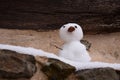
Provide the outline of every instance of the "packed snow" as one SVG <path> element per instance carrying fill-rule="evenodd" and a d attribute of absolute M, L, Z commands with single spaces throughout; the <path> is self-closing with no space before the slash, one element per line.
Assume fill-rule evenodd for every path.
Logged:
<path fill-rule="evenodd" d="M 117 70 L 120 70 L 120 64 L 115 63 L 111 63 L 97 62 L 78 62 L 69 60 L 62 57 L 58 57 L 58 56 L 52 53 L 46 52 L 40 49 L 36 49 L 31 47 L 25 47 L 17 46 L 2 44 L 0 44 L 0 49 L 5 49 L 15 51 L 18 53 L 22 54 L 26 54 L 36 56 L 44 56 L 42 57 L 46 56 L 45 57 L 57 59 L 64 62 L 65 63 L 70 64 L 70 65 L 75 67 L 77 71 L 78 70 L 87 69 L 98 68 L 105 67 L 109 67 L 113 68 Z"/>
<path fill-rule="evenodd" d="M 59 32 L 60 34 L 61 39 L 65 42 L 62 47 L 62 50 L 60 50 L 59 55 L 61 57 L 63 57 L 70 60 L 75 61 L 84 62 L 88 62 L 92 59 L 91 58 L 88 53 L 85 46 L 79 41 L 83 38 L 83 32 L 81 26 L 75 23 L 69 23 L 67 24 L 66 24 L 61 27 Z"/>

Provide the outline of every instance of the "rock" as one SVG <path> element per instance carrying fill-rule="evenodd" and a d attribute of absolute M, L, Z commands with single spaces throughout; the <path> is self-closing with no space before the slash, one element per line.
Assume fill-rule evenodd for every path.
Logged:
<path fill-rule="evenodd" d="M 40 70 L 48 77 L 48 80 L 120 80 L 120 71 L 117 70 L 117 71 L 112 68 L 107 67 L 105 68 L 101 68 L 87 69 L 83 70 L 75 71 L 75 67 L 69 65 L 65 63 L 58 60 L 44 57 L 40 57 L 38 58 L 37 56 L 37 62 L 39 62 L 42 67 Z"/>
<path fill-rule="evenodd" d="M 23 78 L 20 78 L 16 79 L 0 79 L 1 80 L 31 80 L 29 79 Z"/>
<path fill-rule="evenodd" d="M 91 43 L 86 40 L 81 40 L 81 44 L 82 42 L 86 47 L 87 50 L 90 50 L 91 44 Z"/>
<path fill-rule="evenodd" d="M 76 75 L 76 77 L 80 80 L 120 80 L 119 77 L 119 76 L 114 69 L 110 68 L 97 68 L 95 69 L 91 69 L 85 70 L 77 71 L 75 75 Z"/>
<path fill-rule="evenodd" d="M 118 0 L 58 0 L 60 1 L 56 0 L 28 0 L 25 1 L 21 0 L 13 0 L 15 1 L 9 0 L 0 0 L 0 28 L 4 28 L 21 29 L 42 29 L 46 30 L 59 29 L 61 26 L 62 25 L 69 22 L 74 22 L 80 24 L 83 28 L 86 33 L 89 32 L 93 33 L 98 32 L 98 33 L 103 31 L 106 32 L 120 31 L 120 22 L 119 24 L 120 18 L 120 1 Z"/>
<path fill-rule="evenodd" d="M 36 66 L 35 64 L 36 62 L 34 57 L 30 55 L 20 54 L 16 52 L 8 50 L 0 50 L 0 78 L 14 79 L 17 80 L 17 78 L 24 78 L 21 80 L 26 80 L 32 77 L 33 75 L 36 71 Z"/>
<path fill-rule="evenodd" d="M 46 64 L 43 65 L 45 65 L 41 70 L 47 75 L 49 80 L 63 80 L 68 77 L 71 73 L 75 72 L 75 68 L 74 67 L 69 65 L 70 64 L 67 64 L 55 59 L 51 59 L 51 57 Z"/>
<path fill-rule="evenodd" d="M 119 76 L 119 80 L 120 80 L 120 71 L 116 70 L 116 71 Z"/>

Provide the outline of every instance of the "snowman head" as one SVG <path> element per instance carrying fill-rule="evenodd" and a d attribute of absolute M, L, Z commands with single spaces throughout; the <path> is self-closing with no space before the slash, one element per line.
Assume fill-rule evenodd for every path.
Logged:
<path fill-rule="evenodd" d="M 61 38 L 62 39 L 66 42 L 77 41 L 81 40 L 83 37 L 83 33 L 82 29 L 78 24 L 74 23 L 70 23 L 63 25 L 60 29 L 59 33 Z"/>

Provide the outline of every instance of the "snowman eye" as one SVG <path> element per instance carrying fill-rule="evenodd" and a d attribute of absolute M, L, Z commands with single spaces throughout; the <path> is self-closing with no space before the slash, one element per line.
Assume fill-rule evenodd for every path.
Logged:
<path fill-rule="evenodd" d="M 77 26 L 74 27 L 77 28 Z"/>
<path fill-rule="evenodd" d="M 62 27 L 65 28 L 65 26 Z"/>

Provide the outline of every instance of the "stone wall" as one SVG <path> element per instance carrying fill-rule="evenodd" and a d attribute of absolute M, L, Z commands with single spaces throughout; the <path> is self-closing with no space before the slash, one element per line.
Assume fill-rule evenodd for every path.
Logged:
<path fill-rule="evenodd" d="M 120 80 L 120 72 L 119 70 L 115 70 L 111 68 L 108 67 L 104 68 L 99 68 L 87 69 L 76 71 L 75 72 L 75 67 L 71 66 L 70 65 L 55 59 L 49 58 L 49 59 L 38 56 L 35 60 L 35 57 L 31 56 L 32 55 L 21 54 L 14 51 L 6 50 L 0 50 L 0 80 Z M 41 65 L 41 70 L 40 68 L 36 66 L 36 62 L 40 67 Z M 39 72 L 37 76 L 40 76 L 38 77 L 33 77 L 36 76 L 36 72 Z M 44 77 L 42 77 L 41 73 L 42 73 L 46 76 Z M 47 77 L 47 79 L 44 78 Z M 49 62 L 49 66 L 48 64 Z"/>
<path fill-rule="evenodd" d="M 28 29 L 42 29 L 46 30 L 51 29 L 57 29 L 61 27 L 64 23 L 73 22 L 75 22 L 81 25 L 85 31 L 86 32 L 99 32 L 103 31 L 107 32 L 120 31 L 120 1 L 118 0 L 0 0 L 0 27 L 3 28 Z"/>

